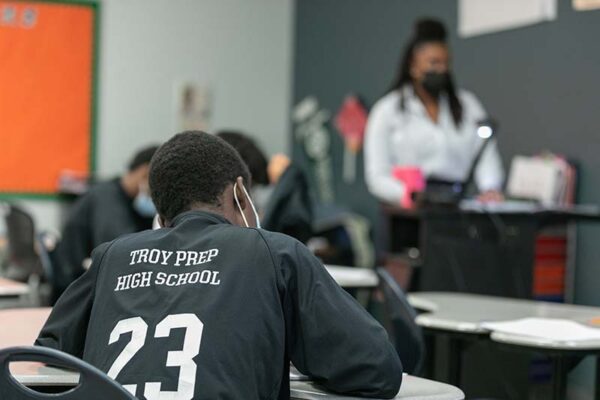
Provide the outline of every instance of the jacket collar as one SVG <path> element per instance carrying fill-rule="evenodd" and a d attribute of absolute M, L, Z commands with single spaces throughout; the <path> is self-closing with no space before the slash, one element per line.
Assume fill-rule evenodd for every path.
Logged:
<path fill-rule="evenodd" d="M 178 214 L 171 222 L 170 227 L 174 227 L 184 222 L 189 220 L 196 219 L 205 221 L 209 223 L 218 224 L 222 223 L 231 225 L 231 222 L 227 220 L 224 216 L 214 213 L 206 211 L 192 210 L 193 211 L 188 211 Z"/>

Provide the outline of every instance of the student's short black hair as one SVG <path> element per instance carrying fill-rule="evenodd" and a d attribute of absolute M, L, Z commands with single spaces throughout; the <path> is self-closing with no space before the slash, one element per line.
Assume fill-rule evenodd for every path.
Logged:
<path fill-rule="evenodd" d="M 268 166 L 268 161 L 264 154 L 253 140 L 247 135 L 241 132 L 235 131 L 222 131 L 215 134 L 217 136 L 224 140 L 237 150 L 241 157 L 248 167 L 251 174 L 253 184 L 266 185 L 270 184 L 267 170 Z"/>
<path fill-rule="evenodd" d="M 228 184 L 233 184 L 239 175 L 243 178 L 248 189 L 250 184 L 250 175 L 247 167 L 235 149 L 218 137 L 199 131 L 187 131 L 176 135 L 161 146 L 154 156 L 150 165 L 149 184 L 152 199 L 160 215 L 169 221 L 182 212 L 189 211 L 194 204 L 201 204 L 219 206 L 220 197 Z"/>
<path fill-rule="evenodd" d="M 141 166 L 145 164 L 149 164 L 153 156 L 159 147 L 158 145 L 153 145 L 148 147 L 147 147 L 140 150 L 135 154 L 128 167 L 130 172 L 135 170 Z"/>

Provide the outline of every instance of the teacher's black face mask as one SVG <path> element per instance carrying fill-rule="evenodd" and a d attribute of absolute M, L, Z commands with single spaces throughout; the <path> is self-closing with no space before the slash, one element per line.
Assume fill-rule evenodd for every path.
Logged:
<path fill-rule="evenodd" d="M 437 98 L 443 92 L 447 91 L 449 83 L 450 78 L 448 72 L 442 72 L 430 71 L 425 73 L 424 77 L 421 83 L 424 89 L 432 96 Z"/>

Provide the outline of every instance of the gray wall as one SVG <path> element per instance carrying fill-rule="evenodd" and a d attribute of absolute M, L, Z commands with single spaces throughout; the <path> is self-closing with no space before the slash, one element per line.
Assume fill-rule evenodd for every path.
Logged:
<path fill-rule="evenodd" d="M 101 13 L 98 115 L 97 162 L 97 174 L 103 178 L 120 174 L 135 151 L 146 144 L 161 142 L 169 138 L 176 130 L 174 107 L 175 87 L 177 83 L 188 80 L 204 84 L 212 91 L 212 129 L 240 128 L 252 134 L 268 153 L 283 152 L 288 148 L 288 114 L 291 92 L 293 0 L 101 0 Z M 59 229 L 65 215 L 55 200 L 23 200 L 22 204 L 34 215 L 38 229 Z"/>
<path fill-rule="evenodd" d="M 435 16 L 447 22 L 454 59 L 453 67 L 459 85 L 476 93 L 489 111 L 501 124 L 499 143 L 506 167 L 514 154 L 530 154 L 546 148 L 579 161 L 581 169 L 579 201 L 585 203 L 600 203 L 600 160 L 597 136 L 600 124 L 600 11 L 576 12 L 571 8 L 571 0 L 559 0 L 558 19 L 553 22 L 467 39 L 457 38 L 457 2 L 446 0 L 296 0 L 295 70 L 293 99 L 295 103 L 310 93 L 316 95 L 326 109 L 336 111 L 346 93 L 355 92 L 362 95 L 369 107 L 385 92 L 395 73 L 401 49 L 411 32 L 413 22 L 420 16 Z M 581 225 L 578 245 L 578 267 L 576 279 L 576 298 L 578 302 L 600 305 L 600 227 Z M 376 203 L 367 195 L 360 170 L 360 181 L 353 185 L 341 184 L 341 165 L 342 143 L 333 129 L 334 154 L 337 198 L 357 211 L 374 218 L 377 212 Z M 294 157 L 304 162 L 299 145 L 294 144 Z"/>

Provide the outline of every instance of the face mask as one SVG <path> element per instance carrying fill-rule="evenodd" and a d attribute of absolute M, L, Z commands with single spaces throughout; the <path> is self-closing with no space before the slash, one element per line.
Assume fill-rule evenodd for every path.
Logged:
<path fill-rule="evenodd" d="M 260 229 L 261 227 L 259 218 L 258 214 L 250 197 L 245 187 L 242 185 L 241 187 L 244 192 L 249 203 L 250 204 L 256 219 L 256 227 Z M 250 227 L 246 218 L 245 214 L 244 214 L 237 196 L 237 181 L 234 185 L 233 189 L 234 197 L 235 201 L 243 219 L 246 226 L 246 227 Z"/>
<path fill-rule="evenodd" d="M 425 74 L 423 79 L 421 83 L 424 89 L 432 96 L 437 98 L 443 92 L 447 91 L 449 83 L 449 74 L 446 72 L 441 72 L 430 71 Z"/>
<path fill-rule="evenodd" d="M 153 217 L 156 213 L 156 209 L 153 203 L 151 198 L 146 192 L 140 191 L 134 200 L 133 206 L 136 211 L 140 216 L 148 218 Z"/>

